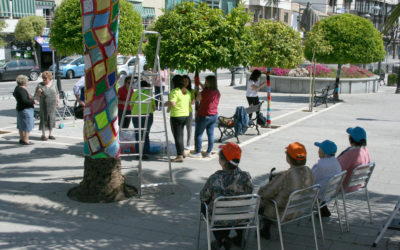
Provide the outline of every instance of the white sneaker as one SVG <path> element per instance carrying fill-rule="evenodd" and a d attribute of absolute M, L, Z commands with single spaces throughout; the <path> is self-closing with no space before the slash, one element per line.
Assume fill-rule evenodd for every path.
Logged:
<path fill-rule="evenodd" d="M 202 157 L 201 153 L 194 153 L 189 155 L 191 156 L 189 157 L 194 158 L 201 158 Z"/>
<path fill-rule="evenodd" d="M 211 153 L 205 153 L 203 157 L 206 158 L 211 158 Z"/>
<path fill-rule="evenodd" d="M 194 150 L 194 146 L 189 146 L 191 145 L 187 146 L 183 149 L 188 150 Z"/>

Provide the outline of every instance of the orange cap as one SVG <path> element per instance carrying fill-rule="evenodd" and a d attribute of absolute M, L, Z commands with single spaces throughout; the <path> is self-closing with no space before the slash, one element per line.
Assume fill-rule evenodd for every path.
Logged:
<path fill-rule="evenodd" d="M 301 144 L 297 142 L 296 142 L 289 144 L 290 145 L 286 148 L 287 152 L 291 158 L 292 158 L 296 160 L 305 160 L 306 158 L 307 153 L 305 148 L 304 145 Z"/>
<path fill-rule="evenodd" d="M 222 147 L 222 152 L 225 157 L 227 160 L 227 161 L 236 166 L 239 164 L 231 160 L 235 159 L 240 160 L 241 158 L 241 149 L 237 144 L 230 142 L 229 142 L 223 146 Z"/>

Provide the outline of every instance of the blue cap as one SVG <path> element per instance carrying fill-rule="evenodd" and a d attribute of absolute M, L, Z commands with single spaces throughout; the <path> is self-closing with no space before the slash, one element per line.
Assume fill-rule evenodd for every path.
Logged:
<path fill-rule="evenodd" d="M 348 128 L 346 131 L 355 142 L 359 142 L 363 139 L 366 140 L 367 138 L 366 131 L 361 127 L 357 127 L 359 126 L 352 128 Z"/>
<path fill-rule="evenodd" d="M 314 143 L 314 145 L 319 147 L 325 154 L 330 156 L 334 156 L 337 151 L 337 147 L 335 143 L 329 140 L 326 140 L 322 142 L 321 143 L 317 142 Z"/>

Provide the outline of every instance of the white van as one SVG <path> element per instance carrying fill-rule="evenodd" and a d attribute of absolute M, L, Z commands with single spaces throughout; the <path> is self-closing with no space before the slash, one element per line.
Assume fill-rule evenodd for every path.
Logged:
<path fill-rule="evenodd" d="M 136 60 L 136 56 L 125 56 L 119 55 L 117 58 L 117 65 L 118 73 L 120 76 L 125 75 L 132 75 L 134 68 Z M 137 74 L 139 71 L 139 69 L 141 73 L 143 71 L 143 67 L 146 63 L 146 60 L 144 55 L 139 55 L 139 62 L 138 69 L 136 70 Z"/>

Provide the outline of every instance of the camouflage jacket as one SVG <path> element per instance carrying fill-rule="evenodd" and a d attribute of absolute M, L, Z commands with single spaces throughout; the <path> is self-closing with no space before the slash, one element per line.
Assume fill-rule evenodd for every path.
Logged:
<path fill-rule="evenodd" d="M 209 208 L 210 214 L 213 207 L 213 202 L 217 197 L 222 196 L 231 196 L 249 194 L 253 193 L 253 186 L 250 175 L 249 173 L 241 170 L 237 168 L 233 170 L 221 170 L 217 171 L 209 177 L 205 185 L 200 193 L 200 198 L 201 202 L 205 202 Z"/>

